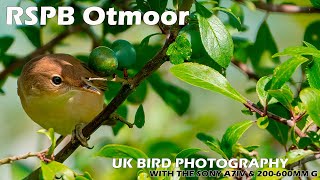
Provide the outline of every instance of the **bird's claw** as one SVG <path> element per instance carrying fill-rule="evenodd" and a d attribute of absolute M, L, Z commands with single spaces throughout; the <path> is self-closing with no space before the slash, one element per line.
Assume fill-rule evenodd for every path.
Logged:
<path fill-rule="evenodd" d="M 75 128 L 72 133 L 72 143 L 75 143 L 76 142 L 76 138 L 80 143 L 80 145 L 89 149 L 93 149 L 93 147 L 90 147 L 87 141 L 91 138 L 89 137 L 85 137 L 82 132 L 82 131 L 85 126 L 85 124 L 84 123 L 80 123 L 75 126 Z"/>

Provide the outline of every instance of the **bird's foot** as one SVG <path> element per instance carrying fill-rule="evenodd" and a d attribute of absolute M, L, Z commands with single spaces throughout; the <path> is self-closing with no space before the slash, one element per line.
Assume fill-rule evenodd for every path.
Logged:
<path fill-rule="evenodd" d="M 48 158 L 48 150 L 44 150 L 46 151 L 39 152 L 37 155 L 38 158 L 42 161 L 48 163 L 55 160 L 55 158 L 53 154 L 51 154 Z"/>
<path fill-rule="evenodd" d="M 81 146 L 85 147 L 89 149 L 93 149 L 94 148 L 89 146 L 87 141 L 90 139 L 89 137 L 87 138 L 84 136 L 82 131 L 86 124 L 82 123 L 75 125 L 75 128 L 72 133 L 72 137 L 71 139 L 72 143 L 75 143 L 76 141 L 76 139 L 80 142 Z"/>

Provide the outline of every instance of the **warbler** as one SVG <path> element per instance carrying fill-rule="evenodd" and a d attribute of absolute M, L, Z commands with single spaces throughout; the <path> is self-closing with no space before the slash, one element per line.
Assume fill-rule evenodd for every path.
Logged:
<path fill-rule="evenodd" d="M 21 76 L 18 79 L 18 94 L 20 98 L 22 106 L 25 111 L 32 120 L 45 129 L 53 128 L 54 131 L 62 135 L 67 135 L 72 133 L 75 128 L 76 130 L 75 136 L 81 141 L 82 145 L 87 146 L 86 141 L 82 134 L 82 128 L 101 112 L 104 106 L 104 91 L 107 85 L 102 81 L 92 82 L 87 79 L 99 77 L 95 73 L 85 66 L 82 62 L 70 55 L 64 54 L 50 54 L 37 57 L 26 63 L 22 70 Z"/>

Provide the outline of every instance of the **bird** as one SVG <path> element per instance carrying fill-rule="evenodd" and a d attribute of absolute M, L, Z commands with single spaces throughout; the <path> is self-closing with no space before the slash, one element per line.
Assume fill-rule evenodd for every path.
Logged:
<path fill-rule="evenodd" d="M 27 115 L 37 124 L 46 129 L 53 128 L 55 132 L 64 136 L 72 134 L 77 138 L 83 146 L 88 147 L 86 140 L 82 133 L 83 127 L 91 121 L 103 110 L 104 104 L 104 92 L 106 89 L 106 81 L 89 81 L 88 78 L 100 78 L 83 63 L 79 60 L 72 56 L 67 54 L 46 54 L 34 58 L 26 63 L 23 68 L 21 74 L 17 82 L 18 87 L 17 91 L 23 108 Z"/>

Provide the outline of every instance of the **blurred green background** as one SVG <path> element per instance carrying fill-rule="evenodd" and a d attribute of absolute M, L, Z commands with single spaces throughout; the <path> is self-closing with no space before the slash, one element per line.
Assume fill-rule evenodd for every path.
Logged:
<path fill-rule="evenodd" d="M 223 96 L 182 83 L 171 75 L 168 70 L 171 65 L 167 62 L 160 70 L 164 78 L 190 92 L 191 96 L 191 103 L 186 115 L 178 116 L 171 108 L 167 106 L 159 96 L 149 87 L 147 99 L 143 104 L 145 109 L 146 123 L 142 129 L 129 129 L 125 126 L 116 137 L 114 136 L 110 127 L 102 127 L 91 137 L 90 144 L 96 146 L 92 151 L 81 147 L 65 162 L 69 167 L 77 171 L 88 171 L 96 179 L 119 179 L 123 177 L 136 178 L 136 169 L 112 169 L 111 160 L 95 157 L 94 152 L 107 143 L 126 144 L 141 149 L 152 157 L 170 157 L 171 153 L 175 153 L 184 148 L 196 147 L 208 149 L 194 137 L 198 132 L 204 132 L 220 138 L 228 126 L 237 121 L 248 119 L 248 117 L 242 114 L 243 105 L 233 101 Z M 45 137 L 35 132 L 41 128 L 31 120 L 22 109 L 17 92 L 17 78 L 9 77 L 3 88 L 6 94 L 0 97 L 0 159 L 9 156 L 38 151 L 48 147 L 49 143 Z M 311 14 L 289 15 L 274 13 L 270 14 L 267 21 L 280 51 L 289 46 L 301 45 L 305 28 L 312 22 L 320 19 L 320 15 Z M 16 6 L 18 0 L 0 0 L 0 36 L 9 35 L 16 37 L 14 43 L 9 50 L 9 54 L 14 54 L 22 57 L 35 49 L 21 31 L 17 31 L 14 26 L 6 25 L 6 6 Z M 257 149 L 261 157 L 276 157 L 284 154 L 283 148 L 266 131 L 253 126 L 240 141 L 244 145 L 262 145 Z M 90 53 L 91 43 L 88 37 L 81 35 L 72 35 L 56 48 L 55 52 L 72 54 L 73 55 Z M 31 170 L 39 166 L 39 159 L 31 158 L 11 165 L 0 166 L 1 179 L 19 179 Z M 246 93 L 246 90 L 255 86 L 255 82 L 251 81 L 232 65 L 227 70 L 227 77 L 233 86 L 252 101 L 256 101 L 257 97 Z M 240 32 L 232 31 L 233 35 L 250 38 L 254 42 L 257 30 L 264 17 L 265 12 L 259 11 L 251 11 L 245 8 L 245 25 L 249 27 L 247 32 Z M 108 36 L 108 40 L 124 39 L 137 44 L 147 35 L 158 32 L 158 28 L 143 25 L 133 27 L 126 31 L 115 36 Z M 50 25 L 43 35 L 43 42 L 47 42 L 53 37 Z M 130 105 L 128 121 L 133 122 L 135 112 L 138 107 Z M 222 6 L 227 7 L 231 6 L 231 1 L 223 0 Z M 310 5 L 308 1 L 291 1 L 303 5 Z M 21 4 L 24 8 L 33 4 L 24 0 Z M 206 156 L 218 157 L 213 152 L 203 152 Z M 157 37 L 152 39 L 151 43 L 155 44 L 161 40 Z M 226 20 L 225 16 L 221 15 L 221 20 Z M 4 70 L 1 64 L 0 70 Z M 96 29 L 102 28 L 97 25 Z"/>

